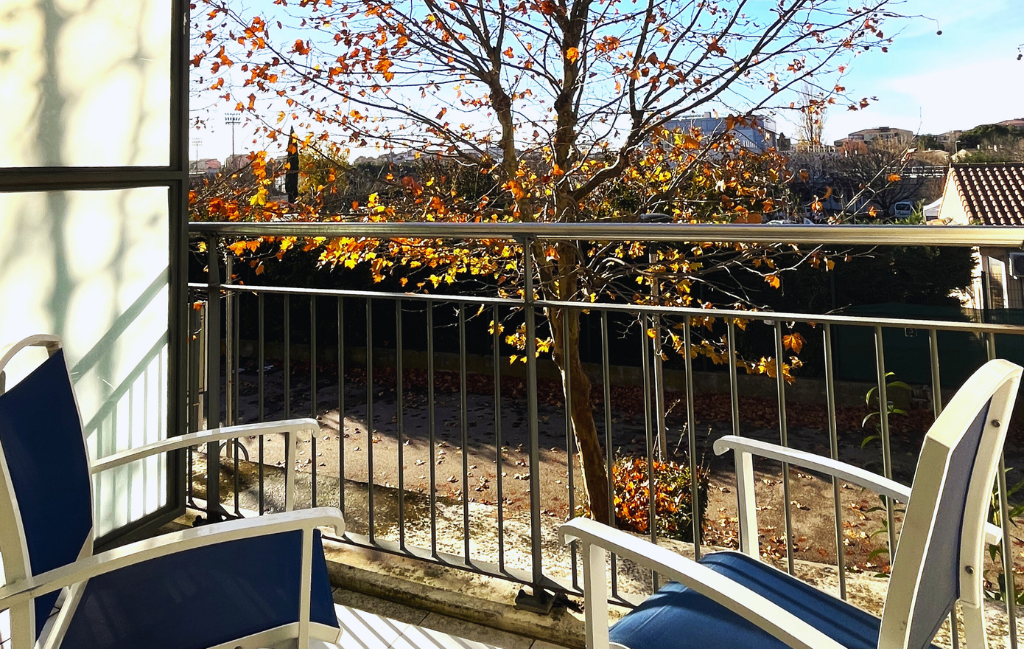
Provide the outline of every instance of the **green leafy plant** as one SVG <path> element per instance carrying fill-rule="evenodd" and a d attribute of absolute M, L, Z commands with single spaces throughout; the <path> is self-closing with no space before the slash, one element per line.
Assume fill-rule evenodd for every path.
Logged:
<path fill-rule="evenodd" d="M 985 592 L 987 597 L 997 601 L 1004 601 L 1003 593 L 1007 592 L 1005 576 L 1000 568 L 986 571 L 986 581 L 996 585 L 995 589 L 986 588 Z M 1001 525 L 998 488 L 994 487 L 991 495 L 992 509 L 992 522 L 996 525 Z M 992 544 L 987 547 L 990 560 L 998 566 L 1002 566 L 1002 550 L 1000 544 Z M 1015 519 L 1024 514 L 1024 503 L 1019 503 L 1008 508 L 1008 518 L 1011 524 L 1016 526 Z M 1014 599 L 1018 605 L 1024 605 L 1024 587 L 1017 586 L 1014 582 Z M 1024 487 L 1024 480 L 1007 489 L 1007 501 Z M 1011 469 L 1007 467 L 1007 474 Z"/>
<path fill-rule="evenodd" d="M 693 540 L 693 512 L 690 468 L 679 463 L 655 461 L 652 468 L 655 485 L 655 517 L 658 533 L 666 537 L 689 542 Z M 614 499 L 616 526 L 621 529 L 641 533 L 649 533 L 650 496 L 648 464 L 645 458 L 619 457 L 613 466 Z M 697 508 L 701 530 L 705 521 L 708 498 L 709 470 L 699 465 L 697 472 L 699 504 Z"/>
<path fill-rule="evenodd" d="M 866 394 L 865 400 L 868 407 L 878 409 L 867 414 L 862 421 L 862 428 L 866 428 L 873 422 L 873 433 L 868 435 L 862 440 L 861 448 L 865 448 L 869 443 L 881 439 L 881 416 L 882 412 L 879 401 L 878 386 L 871 388 Z M 907 383 L 900 381 L 887 381 L 886 386 L 887 395 L 894 390 L 904 390 L 909 393 L 911 388 Z M 906 411 L 895 406 L 892 400 L 887 399 L 886 411 L 889 416 L 896 415 L 907 415 Z M 888 378 L 894 376 L 894 372 L 888 372 L 884 377 Z"/>

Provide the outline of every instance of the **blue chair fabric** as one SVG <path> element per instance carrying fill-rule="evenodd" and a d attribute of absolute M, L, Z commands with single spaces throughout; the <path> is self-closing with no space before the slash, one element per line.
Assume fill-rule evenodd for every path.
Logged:
<path fill-rule="evenodd" d="M 302 532 L 294 531 L 224 543 L 170 555 L 124 568 L 90 580 L 76 609 L 61 647 L 68 649 L 136 649 L 140 647 L 159 647 L 169 649 L 202 649 L 298 621 Z M 311 621 L 338 628 L 320 534 L 315 531 L 311 591 Z"/>
<path fill-rule="evenodd" d="M 0 438 L 21 516 L 32 573 L 38 574 L 72 563 L 78 559 L 93 527 L 90 479 L 82 427 L 63 351 L 58 351 L 0 398 Z M 37 634 L 41 631 L 59 593 L 52 593 L 35 599 Z"/>
<path fill-rule="evenodd" d="M 618 622 L 610 631 L 610 640 L 633 649 L 784 649 L 786 645 L 733 612 L 680 584 L 673 582 L 666 585 Z M 850 649 L 876 649 L 881 620 L 847 603 L 831 596 L 749 556 L 735 552 L 719 552 L 702 557 L 700 563 L 763 596 Z"/>

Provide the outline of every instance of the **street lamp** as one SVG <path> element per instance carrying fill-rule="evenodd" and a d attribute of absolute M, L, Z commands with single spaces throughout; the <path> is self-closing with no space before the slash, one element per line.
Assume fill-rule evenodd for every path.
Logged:
<path fill-rule="evenodd" d="M 231 126 L 232 142 L 231 152 L 232 158 L 231 162 L 234 163 L 235 149 L 235 126 L 241 122 L 241 116 L 236 113 L 229 113 L 224 116 L 225 123 Z"/>
<path fill-rule="evenodd" d="M 196 168 L 198 171 L 199 153 L 199 147 L 203 142 L 202 138 L 196 137 L 192 139 L 192 143 L 195 147 L 195 160 Z"/>

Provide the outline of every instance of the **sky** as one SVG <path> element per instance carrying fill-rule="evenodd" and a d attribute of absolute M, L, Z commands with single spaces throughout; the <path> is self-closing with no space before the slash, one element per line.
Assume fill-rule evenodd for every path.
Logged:
<path fill-rule="evenodd" d="M 1018 48 L 1024 41 L 1024 0 L 911 0 L 897 9 L 906 14 L 922 14 L 931 18 L 913 20 L 897 35 L 888 53 L 870 52 L 854 60 L 844 82 L 852 96 L 877 96 L 879 101 L 863 111 L 834 110 L 828 115 L 825 126 L 826 141 L 836 140 L 855 130 L 880 126 L 905 128 L 915 132 L 936 134 L 956 129 L 966 130 L 978 125 L 1024 116 L 1024 60 L 1017 62 Z"/>
<path fill-rule="evenodd" d="M 851 111 L 837 107 L 826 116 L 825 142 L 835 141 L 856 130 L 881 126 L 897 127 L 921 133 L 942 133 L 954 129 L 965 130 L 983 124 L 1024 117 L 1024 60 L 1016 61 L 1020 46 L 1024 45 L 1024 0 L 907 0 L 892 7 L 903 14 L 922 16 L 902 23 L 887 54 L 875 50 L 854 58 L 842 82 L 851 97 L 876 96 L 879 100 L 863 111 Z M 223 113 L 213 112 L 203 132 L 193 132 L 189 157 L 213 157 L 223 160 L 232 152 L 231 127 L 224 123 Z M 236 152 L 253 149 L 252 129 L 243 124 L 235 127 Z M 795 128 L 779 115 L 779 129 L 791 136 Z M 262 139 L 258 138 L 254 146 L 262 148 Z M 885 30 L 890 34 L 895 25 L 890 24 Z"/>

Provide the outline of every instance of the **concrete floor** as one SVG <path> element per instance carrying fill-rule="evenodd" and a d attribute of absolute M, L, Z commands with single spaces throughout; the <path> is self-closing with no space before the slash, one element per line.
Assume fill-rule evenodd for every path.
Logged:
<path fill-rule="evenodd" d="M 341 649 L 563 649 L 557 645 L 519 636 L 435 613 L 430 613 L 399 604 L 336 588 L 334 598 L 342 633 L 337 646 Z M 10 643 L 7 610 L 0 613 L 0 649 L 9 649 Z"/>
<path fill-rule="evenodd" d="M 338 645 L 342 649 L 491 649 L 562 649 L 557 645 L 516 635 L 455 618 L 419 610 L 400 604 L 336 588 L 334 597 L 343 632 Z"/>

